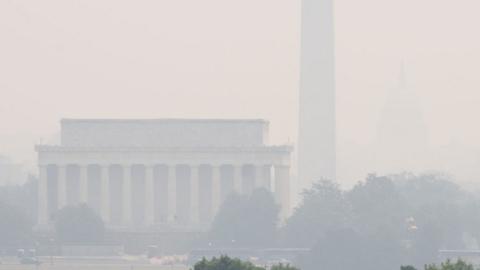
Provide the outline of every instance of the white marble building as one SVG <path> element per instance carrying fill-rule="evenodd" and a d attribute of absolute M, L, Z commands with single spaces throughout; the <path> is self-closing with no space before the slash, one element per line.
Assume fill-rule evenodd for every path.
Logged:
<path fill-rule="evenodd" d="M 290 208 L 290 163 L 292 147 L 288 145 L 268 146 L 268 122 L 261 120 L 206 120 L 184 119 L 132 120 L 98 120 L 66 119 L 61 121 L 61 145 L 37 145 L 40 175 L 38 208 L 39 216 L 38 224 L 40 228 L 48 228 L 57 210 L 71 204 L 86 203 L 100 214 L 109 228 L 125 230 L 199 230 L 208 226 L 222 202 L 232 192 L 247 194 L 258 188 L 263 187 L 272 191 L 282 208 L 281 213 L 283 217 L 287 216 Z"/>

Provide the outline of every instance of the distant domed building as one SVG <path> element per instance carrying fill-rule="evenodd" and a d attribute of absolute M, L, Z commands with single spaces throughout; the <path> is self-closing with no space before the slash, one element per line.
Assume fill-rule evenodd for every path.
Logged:
<path fill-rule="evenodd" d="M 424 168 L 423 163 L 427 154 L 428 149 L 428 129 L 425 123 L 421 106 L 413 91 L 409 89 L 404 68 L 402 68 L 398 87 L 390 91 L 378 124 L 377 137 L 375 144 L 375 161 L 377 170 L 382 173 L 393 173 L 405 170 L 411 171 L 420 168 Z"/>

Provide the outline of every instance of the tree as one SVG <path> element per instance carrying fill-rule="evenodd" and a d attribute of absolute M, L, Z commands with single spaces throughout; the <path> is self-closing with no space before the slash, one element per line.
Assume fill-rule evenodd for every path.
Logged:
<path fill-rule="evenodd" d="M 318 269 L 319 264 L 328 269 L 347 269 L 352 268 L 374 270 L 381 270 L 396 269 L 407 256 L 405 243 L 410 238 L 407 220 L 413 213 L 407 202 L 397 188 L 393 180 L 388 177 L 379 177 L 371 174 L 367 179 L 346 192 L 341 191 L 336 184 L 325 181 L 318 183 L 310 190 L 305 193 L 303 202 L 288 222 L 285 229 L 289 244 L 296 241 L 313 246 L 312 252 L 301 260 L 304 269 Z"/>
<path fill-rule="evenodd" d="M 349 202 L 352 207 L 352 222 L 351 226 L 357 230 L 358 232 L 367 236 L 376 235 L 381 232 L 386 232 L 397 239 L 403 239 L 407 231 L 406 219 L 411 216 L 411 212 L 406 201 L 399 192 L 394 182 L 389 177 L 379 177 L 375 175 L 369 175 L 365 182 L 360 182 L 351 190 L 346 195 Z"/>
<path fill-rule="evenodd" d="M 463 249 L 468 248 L 464 240 L 467 235 L 480 239 L 478 234 L 480 225 L 478 202 L 472 200 L 472 196 L 462 190 L 456 184 L 452 182 L 450 176 L 439 174 L 427 174 L 421 175 L 401 174 L 391 176 L 399 193 L 405 200 L 409 214 L 414 222 L 413 229 L 409 233 L 409 238 L 412 244 L 409 251 L 410 255 L 410 260 L 415 266 L 420 266 L 436 260 L 439 249 Z"/>
<path fill-rule="evenodd" d="M 278 222 L 279 208 L 276 204 L 272 194 L 264 189 L 258 189 L 253 192 L 251 196 L 244 196 L 233 194 L 227 198 L 221 207 L 214 220 L 210 234 L 210 238 L 216 245 L 220 245 L 224 247 L 232 246 L 257 247 L 266 247 L 273 244 L 276 236 Z"/>
<path fill-rule="evenodd" d="M 299 264 L 302 269 L 311 270 L 323 269 L 334 270 L 357 269 L 369 269 L 369 259 L 365 256 L 369 254 L 365 249 L 365 245 L 368 240 L 350 228 L 331 231 L 320 238 L 309 254 L 299 260 Z"/>
<path fill-rule="evenodd" d="M 351 208 L 345 197 L 345 193 L 340 190 L 338 184 L 328 181 L 321 181 L 314 184 L 312 188 L 305 191 L 302 195 L 303 199 L 301 204 L 295 211 L 291 218 L 289 218 L 283 230 L 285 245 L 300 247 L 305 247 L 309 248 L 316 244 L 318 240 L 331 230 L 346 227 L 351 218 Z"/>
<path fill-rule="evenodd" d="M 285 264 L 277 264 L 279 265 L 274 265 L 269 269 L 272 270 L 301 270 L 288 264 L 284 265 Z"/>
<path fill-rule="evenodd" d="M 265 268 L 255 266 L 249 262 L 244 262 L 238 259 L 232 259 L 227 256 L 222 256 L 219 258 L 214 258 L 210 260 L 205 259 L 205 258 L 201 261 L 195 264 L 193 269 L 196 270 L 265 270 Z"/>
<path fill-rule="evenodd" d="M 342 191 L 333 183 L 326 181 L 317 183 L 303 194 L 303 201 L 282 229 L 285 245 L 297 247 L 313 247 L 312 251 L 301 259 L 304 269 L 318 269 L 318 266 L 325 266 L 325 269 L 345 269 L 352 268 L 369 270 L 382 269 L 380 270 L 396 269 L 405 262 L 417 267 L 433 261 L 437 258 L 439 249 L 473 249 L 480 243 L 480 198 L 477 194 L 460 189 L 457 185 L 451 182 L 449 176 L 432 174 L 418 175 L 405 173 L 397 175 L 385 176 L 369 175 L 365 181 L 359 183 L 350 190 Z"/>
<path fill-rule="evenodd" d="M 452 263 L 449 259 L 447 262 L 443 263 L 439 266 L 438 266 L 434 264 L 427 265 L 423 268 L 426 270 L 473 270 L 475 269 L 472 264 L 469 264 L 462 260 L 458 260 L 456 263 Z M 412 266 L 403 266 L 402 265 L 401 270 L 416 270 L 416 268 Z"/>
<path fill-rule="evenodd" d="M 429 205 L 441 203 L 445 202 L 445 198 L 449 198 L 449 201 L 453 201 L 457 202 L 462 200 L 465 198 L 465 194 L 458 185 L 456 185 L 448 175 L 438 174 L 428 174 L 416 175 L 409 173 L 401 173 L 403 174 L 392 175 L 387 178 L 393 179 L 392 180 L 395 185 L 397 190 L 410 206 L 414 208 Z"/>
<path fill-rule="evenodd" d="M 401 270 L 418 270 L 412 266 L 401 266 Z"/>
<path fill-rule="evenodd" d="M 84 244 L 88 244 L 101 242 L 104 236 L 105 230 L 104 224 L 101 218 L 90 208 L 84 204 L 77 206 L 67 206 L 58 212 L 55 222 L 55 226 L 57 237 L 62 243 Z"/>
<path fill-rule="evenodd" d="M 425 268 L 425 270 L 475 270 L 475 269 L 472 264 L 469 264 L 462 260 L 459 260 L 455 263 L 450 262 L 452 261 L 448 261 L 444 263 L 443 263 L 439 266 L 433 264 L 431 265 L 427 265 Z"/>
<path fill-rule="evenodd" d="M 3 202 L 0 202 L 0 246 L 20 246 L 28 244 L 31 242 L 32 230 L 32 223 L 27 217 L 19 208 Z"/>
<path fill-rule="evenodd" d="M 37 220 L 37 216 L 36 214 L 38 206 L 37 205 L 38 201 L 37 197 L 38 191 L 38 180 L 33 176 L 29 174 L 27 181 L 22 185 L 8 185 L 0 187 L 0 200 L 8 205 L 13 207 L 24 215 L 30 220 Z"/>
<path fill-rule="evenodd" d="M 352 205 L 352 218 L 351 227 L 364 238 L 368 239 L 363 246 L 365 257 L 370 258 L 369 262 L 375 262 L 367 268 L 360 265 L 360 269 L 391 269 L 395 265 L 395 269 L 402 263 L 407 255 L 404 241 L 409 239 L 407 218 L 411 216 L 411 212 L 406 201 L 400 193 L 392 179 L 388 177 L 381 177 L 374 175 L 369 175 L 365 182 L 361 182 L 347 193 L 348 202 Z"/>

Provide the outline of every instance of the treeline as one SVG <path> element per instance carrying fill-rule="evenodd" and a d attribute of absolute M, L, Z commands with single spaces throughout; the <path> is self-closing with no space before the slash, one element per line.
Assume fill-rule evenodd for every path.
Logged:
<path fill-rule="evenodd" d="M 11 248 L 30 246 L 34 245 L 32 228 L 36 219 L 37 197 L 37 183 L 35 177 L 29 176 L 28 181 L 24 184 L 20 186 L 4 186 L 0 187 L 0 248 L 13 247 Z"/>
<path fill-rule="evenodd" d="M 196 247 L 219 248 L 269 248 L 273 247 L 296 248 L 310 248 L 310 252 L 294 261 L 295 265 L 304 270 L 317 269 L 341 270 L 353 268 L 363 270 L 381 270 L 398 269 L 400 265 L 411 265 L 421 270 L 426 265 L 437 262 L 439 250 L 477 249 L 480 242 L 480 196 L 476 193 L 463 190 L 444 175 L 422 175 L 402 174 L 391 176 L 381 176 L 371 175 L 349 190 L 343 190 L 335 183 L 328 181 L 319 181 L 303 193 L 301 202 L 289 219 L 280 224 L 278 207 L 272 194 L 265 190 L 256 190 L 249 196 L 234 194 L 226 199 L 219 211 L 206 238 L 196 243 Z M 0 244 L 4 246 L 24 246 L 32 241 L 32 207 L 36 201 L 33 182 L 22 188 L 0 189 Z M 103 238 L 104 224 L 92 210 L 84 206 L 75 206 L 60 211 L 54 221 L 59 242 L 94 242 Z"/>
<path fill-rule="evenodd" d="M 264 190 L 257 190 L 250 197 L 234 195 L 227 200 L 217 216 L 210 233 L 210 241 L 218 246 L 267 247 L 291 247 L 312 248 L 310 253 L 298 259 L 296 265 L 305 270 L 327 269 L 332 270 L 356 269 L 375 270 L 398 269 L 400 265 L 412 265 L 417 267 L 436 262 L 438 258 L 438 251 L 442 249 L 463 249 L 476 248 L 480 238 L 480 200 L 477 194 L 465 191 L 442 175 L 423 175 L 404 174 L 391 176 L 380 176 L 372 175 L 349 190 L 341 190 L 337 184 L 329 181 L 319 181 L 310 189 L 304 192 L 302 202 L 287 221 L 279 227 L 278 209 L 271 194 Z"/>
<path fill-rule="evenodd" d="M 269 268 L 266 267 L 256 266 L 249 262 L 242 261 L 238 259 L 232 259 L 227 256 L 222 256 L 219 258 L 214 258 L 210 260 L 204 259 L 194 265 L 193 270 L 268 270 L 301 270 L 297 268 L 289 265 L 281 264 L 274 265 Z M 440 265 L 432 264 L 424 266 L 423 270 L 478 270 L 471 264 L 469 264 L 462 260 L 459 260 L 455 263 L 448 260 Z M 417 270 L 414 266 L 401 266 L 399 270 Z M 321 270 L 324 269 L 329 269 L 319 265 L 317 269 Z"/>
<path fill-rule="evenodd" d="M 193 270 L 267 270 L 267 267 L 256 266 L 250 262 L 241 261 L 240 259 L 233 259 L 227 256 L 221 256 L 221 257 L 208 260 L 204 258 L 204 259 L 194 265 Z M 278 264 L 270 267 L 269 270 L 299 270 L 298 268 L 291 266 L 287 264 Z"/>

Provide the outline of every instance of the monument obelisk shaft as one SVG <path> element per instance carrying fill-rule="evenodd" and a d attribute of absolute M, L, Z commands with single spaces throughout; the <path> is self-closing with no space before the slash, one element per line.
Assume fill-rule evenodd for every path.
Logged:
<path fill-rule="evenodd" d="M 336 122 L 335 89 L 334 8 L 333 0 L 302 0 L 302 13 L 301 64 L 300 107 L 298 154 L 300 188 L 309 187 L 313 181 L 317 181 L 323 178 L 335 180 L 336 176 Z"/>

